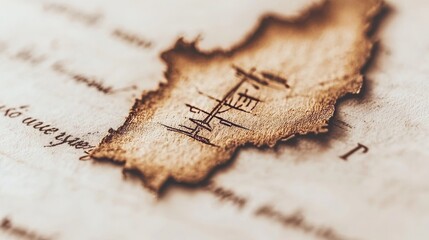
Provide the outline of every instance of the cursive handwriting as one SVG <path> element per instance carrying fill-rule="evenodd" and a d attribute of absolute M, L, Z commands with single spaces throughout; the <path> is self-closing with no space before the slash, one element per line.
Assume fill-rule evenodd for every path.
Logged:
<path fill-rule="evenodd" d="M 87 13 L 73 7 L 61 4 L 55 3 L 49 3 L 44 5 L 43 7 L 45 11 L 51 12 L 63 15 L 69 17 L 69 18 L 83 23 L 87 25 L 93 25 L 97 24 L 102 17 L 102 15 L 98 13 Z"/>
<path fill-rule="evenodd" d="M 22 124 L 35 130 L 38 131 L 44 135 L 52 135 L 53 140 L 49 142 L 49 144 L 43 147 L 55 147 L 63 145 L 66 145 L 73 148 L 77 150 L 83 150 L 84 154 L 79 160 L 88 160 L 91 152 L 96 146 L 92 145 L 87 141 L 81 138 L 71 135 L 57 127 L 51 124 L 28 115 L 29 106 L 25 105 L 17 107 L 9 107 L 9 106 L 0 104 L 0 112 L 1 116 L 12 119 L 20 119 Z"/>
<path fill-rule="evenodd" d="M 123 41 L 128 43 L 134 46 L 141 48 L 151 48 L 153 43 L 133 33 L 127 32 L 125 30 L 117 28 L 118 29 L 113 30 L 112 35 Z"/>
<path fill-rule="evenodd" d="M 247 199 L 243 197 L 238 195 L 231 190 L 229 190 L 221 186 L 217 186 L 214 182 L 210 182 L 204 189 L 211 193 L 212 193 L 221 201 L 229 202 L 241 209 L 241 208 L 245 207 L 246 204 L 248 200 Z"/>
<path fill-rule="evenodd" d="M 326 240 L 341 240 L 346 239 L 337 233 L 333 229 L 314 225 L 308 222 L 305 218 L 301 211 L 297 211 L 290 214 L 286 214 L 274 209 L 272 206 L 266 205 L 260 207 L 254 212 L 255 216 L 267 218 L 280 223 L 285 226 L 293 228 Z"/>

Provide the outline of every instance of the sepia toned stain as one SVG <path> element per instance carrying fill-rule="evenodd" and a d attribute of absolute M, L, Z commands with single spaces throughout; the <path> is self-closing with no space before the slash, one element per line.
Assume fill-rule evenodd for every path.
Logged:
<path fill-rule="evenodd" d="M 203 180 L 212 169 L 228 161 L 238 147 L 248 144 L 256 146 L 273 146 L 279 141 L 295 135 L 326 132 L 329 119 L 333 116 L 336 101 L 347 93 L 355 94 L 360 91 L 363 81 L 362 69 L 369 59 L 374 40 L 369 34 L 373 19 L 381 10 L 383 5 L 381 0 L 332 0 L 312 7 L 296 18 L 288 19 L 272 16 L 263 18 L 255 31 L 241 43 L 227 51 L 219 50 L 204 53 L 197 48 L 197 43 L 179 39 L 173 48 L 160 55 L 168 67 L 165 75 L 167 83 L 160 84 L 158 90 L 146 93 L 134 104 L 126 121 L 119 129 L 110 131 L 91 155 L 95 159 L 112 161 L 123 164 L 125 169 L 138 171 L 143 177 L 146 186 L 157 192 L 169 178 L 182 183 L 197 183 Z"/>

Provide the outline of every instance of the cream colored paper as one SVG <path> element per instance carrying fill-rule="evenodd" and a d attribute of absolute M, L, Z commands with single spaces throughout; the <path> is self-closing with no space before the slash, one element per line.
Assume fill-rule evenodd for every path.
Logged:
<path fill-rule="evenodd" d="M 159 58 L 159 53 L 171 47 L 180 36 L 190 41 L 200 37 L 200 49 L 208 51 L 217 48 L 227 49 L 244 38 L 255 26 L 260 18 L 269 12 L 288 17 L 297 15 L 312 2 L 306 1 L 107 1 L 42 1 L 0 0 L 0 105 L 1 109 L 0 128 L 0 238 L 5 239 L 398 239 L 426 239 L 429 235 L 429 164 L 427 82 L 429 71 L 427 64 L 429 40 L 426 30 L 428 1 L 388 1 L 390 10 L 379 26 L 377 37 L 380 42 L 377 53 L 367 72 L 362 94 L 340 102 L 327 134 L 316 136 L 301 137 L 271 149 L 243 148 L 230 165 L 215 172 L 210 183 L 200 187 L 189 187 L 173 184 L 159 197 L 144 188 L 140 179 L 128 174 L 124 177 L 120 167 L 107 163 L 78 160 L 102 139 L 110 128 L 116 129 L 123 123 L 134 101 L 143 91 L 156 89 L 166 67 Z M 49 126 L 38 130 L 21 122 L 28 117 Z M 362 144 L 353 154 L 348 155 L 358 144 Z"/>

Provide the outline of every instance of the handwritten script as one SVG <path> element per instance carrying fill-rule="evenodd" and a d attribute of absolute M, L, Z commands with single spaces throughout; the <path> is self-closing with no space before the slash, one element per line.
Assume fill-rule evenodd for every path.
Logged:
<path fill-rule="evenodd" d="M 179 40 L 173 48 L 163 53 L 162 57 L 168 67 L 166 74 L 169 83 L 160 86 L 158 90 L 146 94 L 136 102 L 126 122 L 116 131 L 112 131 L 92 153 L 93 158 L 106 159 L 125 164 L 125 169 L 135 169 L 143 174 L 146 186 L 158 191 L 169 177 L 179 182 L 196 183 L 204 179 L 215 167 L 228 161 L 239 146 L 247 144 L 274 146 L 279 140 L 301 134 L 327 132 L 327 122 L 333 116 L 336 100 L 348 93 L 359 93 L 363 79 L 361 71 L 370 55 L 374 40 L 367 34 L 372 19 L 381 9 L 381 1 L 349 1 L 335 0 L 324 6 L 315 8 L 309 18 L 285 20 L 269 17 L 264 19 L 251 37 L 229 52 L 218 51 L 206 53 L 198 50 L 196 44 Z"/>

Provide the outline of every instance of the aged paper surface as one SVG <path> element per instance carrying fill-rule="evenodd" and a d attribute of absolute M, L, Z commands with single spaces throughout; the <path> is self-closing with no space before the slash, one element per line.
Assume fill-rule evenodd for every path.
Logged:
<path fill-rule="evenodd" d="M 233 1 L 167 0 L 163 1 L 101 0 L 52 1 L 38 0 L 0 0 L 0 239 L 274 239 L 427 239 L 429 235 L 429 150 L 428 56 L 429 36 L 427 32 L 429 2 L 422 0 L 391 0 L 386 2 L 387 10 L 374 33 L 377 44 L 360 93 L 337 102 L 335 112 L 324 134 L 300 136 L 271 148 L 242 148 L 227 166 L 215 172 L 207 183 L 194 187 L 173 183 L 159 197 L 143 187 L 141 179 L 132 174 L 122 174 L 120 166 L 88 159 L 89 152 L 96 147 L 110 129 L 118 129 L 128 116 L 130 108 L 142 92 L 156 90 L 160 82 L 165 82 L 164 74 L 167 66 L 158 56 L 174 45 L 181 36 L 186 43 L 199 38 L 198 49 L 204 53 L 218 49 L 229 49 L 251 34 L 264 16 L 273 15 L 283 19 L 299 18 L 308 8 L 321 6 L 322 2 L 270 0 L 266 1 Z M 221 97 L 223 92 L 206 91 L 210 96 Z M 293 77 L 280 75 L 293 87 Z M 181 102 L 179 111 L 187 113 Z M 195 101 L 210 101 L 202 96 Z"/>
<path fill-rule="evenodd" d="M 192 43 L 186 43 L 180 40 L 174 48 L 163 53 L 162 57 L 168 66 L 167 73 L 168 83 L 161 86 L 159 90 L 145 94 L 134 106 L 126 122 L 119 130 L 112 132 L 92 154 L 94 158 L 108 159 L 125 164 L 125 169 L 135 169 L 143 174 L 145 181 L 150 188 L 158 190 L 169 177 L 179 182 L 194 183 L 203 180 L 213 168 L 228 161 L 238 147 L 248 143 L 258 146 L 266 145 L 273 146 L 280 140 L 296 134 L 318 133 L 325 131 L 328 121 L 333 114 L 336 100 L 347 93 L 358 93 L 361 87 L 362 79 L 360 72 L 370 55 L 372 43 L 366 35 L 371 24 L 372 17 L 381 9 L 381 1 L 355 1 L 335 0 L 316 7 L 298 19 L 281 21 L 275 18 L 265 18 L 245 41 L 228 52 L 219 51 L 205 54 L 198 51 Z"/>

